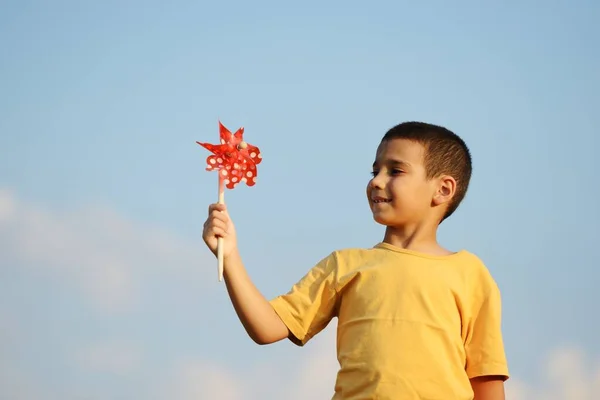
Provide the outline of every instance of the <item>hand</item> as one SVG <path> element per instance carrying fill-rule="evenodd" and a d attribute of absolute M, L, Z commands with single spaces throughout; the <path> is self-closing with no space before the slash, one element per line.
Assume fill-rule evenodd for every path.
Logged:
<path fill-rule="evenodd" d="M 217 255 L 217 245 L 219 236 L 223 238 L 223 258 L 225 259 L 235 251 L 237 250 L 237 239 L 234 226 L 224 204 L 219 204 L 215 203 L 210 205 L 208 211 L 208 218 L 204 224 L 203 235 L 203 239 L 213 254 Z"/>

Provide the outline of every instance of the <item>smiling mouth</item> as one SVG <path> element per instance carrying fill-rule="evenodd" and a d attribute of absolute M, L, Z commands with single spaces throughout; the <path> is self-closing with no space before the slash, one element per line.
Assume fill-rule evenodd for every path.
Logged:
<path fill-rule="evenodd" d="M 389 199 L 375 198 L 377 199 L 372 199 L 372 202 L 376 204 L 381 203 L 388 203 L 392 201 Z"/>

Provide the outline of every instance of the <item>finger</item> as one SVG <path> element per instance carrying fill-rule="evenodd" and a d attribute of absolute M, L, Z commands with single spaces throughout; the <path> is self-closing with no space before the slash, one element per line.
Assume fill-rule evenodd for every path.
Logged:
<path fill-rule="evenodd" d="M 228 236 L 226 229 L 224 229 L 220 227 L 213 227 L 212 232 L 213 236 L 215 237 L 219 237 L 224 238 Z"/>
<path fill-rule="evenodd" d="M 218 212 L 226 211 L 226 205 L 224 204 L 214 203 L 210 205 L 209 206 L 209 214 L 215 211 L 220 211 Z"/>
<path fill-rule="evenodd" d="M 217 227 L 221 229 L 227 230 L 228 226 L 228 225 L 227 221 L 223 221 L 223 220 L 217 218 L 213 218 L 212 220 L 211 218 L 211 223 L 209 225 L 209 229 L 211 229 L 215 227 Z"/>
<path fill-rule="evenodd" d="M 215 229 L 219 229 L 224 231 L 227 232 L 228 230 L 228 224 L 225 222 L 215 218 L 210 218 L 205 225 L 204 229 L 203 230 L 203 236 L 208 236 L 206 237 L 214 236 L 214 233 Z"/>
<path fill-rule="evenodd" d="M 217 226 L 226 227 L 228 224 L 227 218 L 222 216 L 219 212 L 214 212 L 213 214 L 209 215 L 209 216 L 206 220 L 203 225 L 203 231 L 209 231 L 211 230 L 213 226 Z"/>
<path fill-rule="evenodd" d="M 213 210 L 209 216 L 209 219 L 214 220 L 214 219 L 222 221 L 226 223 L 229 221 L 229 217 L 227 213 L 225 212 L 217 211 L 215 210 L 214 212 Z"/>

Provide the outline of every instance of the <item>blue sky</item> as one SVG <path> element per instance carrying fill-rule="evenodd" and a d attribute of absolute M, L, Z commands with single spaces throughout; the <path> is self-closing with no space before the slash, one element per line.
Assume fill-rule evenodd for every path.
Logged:
<path fill-rule="evenodd" d="M 584 0 L 571 2 L 509 1 L 500 4 L 429 2 L 306 2 L 289 5 L 278 2 L 144 2 L 4 1 L 0 19 L 0 397 L 29 399 L 122 398 L 215 398 L 242 399 L 279 398 L 294 386 L 314 397 L 330 395 L 335 372 L 334 324 L 302 350 L 286 342 L 259 348 L 247 338 L 217 277 L 215 261 L 200 239 L 208 204 L 217 200 L 217 176 L 204 170 L 207 152 L 194 141 L 218 142 L 218 118 L 232 130 L 244 125 L 247 142 L 259 146 L 263 155 L 257 185 L 226 192 L 226 199 L 238 231 L 240 248 L 252 278 L 268 298 L 288 290 L 315 262 L 337 247 L 370 246 L 382 239 L 383 229 L 373 223 L 363 194 L 378 141 L 388 128 L 407 119 L 443 124 L 465 138 L 473 153 L 474 175 L 465 203 L 440 229 L 440 241 L 451 249 L 465 248 L 481 256 L 503 290 L 504 332 L 511 374 L 509 398 L 587 399 L 600 384 L 600 323 L 595 319 L 600 277 L 595 259 L 600 218 L 595 202 L 600 192 L 595 171 L 600 107 L 600 4 Z M 323 361 L 318 375 L 309 364 Z"/>

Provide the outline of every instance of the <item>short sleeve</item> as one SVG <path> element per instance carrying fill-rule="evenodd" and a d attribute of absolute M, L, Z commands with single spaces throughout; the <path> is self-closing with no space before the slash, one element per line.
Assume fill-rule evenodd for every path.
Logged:
<path fill-rule="evenodd" d="M 493 280 L 482 286 L 487 289 L 476 305 L 475 311 L 468 323 L 465 346 L 466 352 L 466 372 L 470 379 L 481 376 L 499 375 L 507 380 L 509 375 L 501 328 L 502 309 L 500 290 Z"/>
<path fill-rule="evenodd" d="M 337 257 L 335 253 L 330 254 L 316 265 L 299 281 L 294 285 L 288 293 L 278 296 L 270 301 L 273 308 L 293 335 L 290 339 L 294 343 L 300 346 L 304 345 L 315 335 L 325 328 L 335 315 L 337 296 L 336 287 L 337 265 Z"/>

